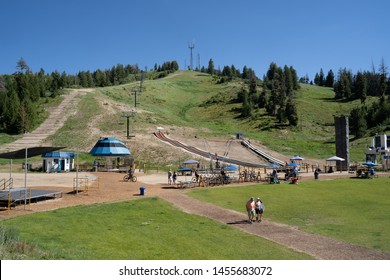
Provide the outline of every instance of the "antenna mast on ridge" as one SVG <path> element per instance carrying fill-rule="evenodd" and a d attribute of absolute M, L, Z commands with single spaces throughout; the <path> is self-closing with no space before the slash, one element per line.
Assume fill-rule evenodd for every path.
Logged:
<path fill-rule="evenodd" d="M 188 45 L 189 50 L 190 48 L 190 65 L 189 70 L 193 70 L 193 49 L 195 48 L 195 44 L 193 40 L 192 43 L 191 41 Z"/>

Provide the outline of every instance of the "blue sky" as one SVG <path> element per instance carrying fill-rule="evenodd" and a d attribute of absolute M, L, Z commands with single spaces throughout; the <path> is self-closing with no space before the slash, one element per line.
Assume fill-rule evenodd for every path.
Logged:
<path fill-rule="evenodd" d="M 33 71 L 38 71 L 42 68 L 49 73 L 56 70 L 74 74 L 82 70 L 108 69 L 117 64 L 137 64 L 142 68 L 152 68 L 155 63 L 161 64 L 165 61 L 176 60 L 181 69 L 190 64 L 190 54 L 188 43 L 194 41 L 194 66 L 198 63 L 198 53 L 201 66 L 206 66 L 211 57 L 216 67 L 234 64 L 239 70 L 245 65 L 254 69 L 261 78 L 273 61 L 280 66 L 291 65 L 297 70 L 299 76 L 304 76 L 307 72 L 312 80 L 321 67 L 326 74 L 330 68 L 336 73 L 342 66 L 355 72 L 359 70 L 371 70 L 372 62 L 377 68 L 383 59 L 390 66 L 390 1 L 384 0 L 359 1 L 345 0 L 312 1 L 306 0 L 240 0 L 202 0 L 198 1 L 170 0 L 127 1 L 123 0 L 69 0 L 65 1 L 45 0 L 15 0 L 2 2 L 0 6 L 0 74 L 15 73 L 17 60 L 22 56 Z"/>

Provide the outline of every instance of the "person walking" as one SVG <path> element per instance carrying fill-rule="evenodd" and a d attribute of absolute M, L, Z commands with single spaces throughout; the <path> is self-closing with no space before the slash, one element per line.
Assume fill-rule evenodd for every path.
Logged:
<path fill-rule="evenodd" d="M 171 169 L 169 169 L 168 174 L 168 184 L 171 185 L 172 183 L 172 173 Z"/>
<path fill-rule="evenodd" d="M 260 222 L 260 218 L 261 206 L 262 205 L 261 201 L 259 197 L 257 197 L 255 204 L 256 221 L 256 222 Z"/>
<path fill-rule="evenodd" d="M 174 186 L 176 184 L 177 174 L 175 170 L 173 173 L 172 179 L 173 181 Z"/>
<path fill-rule="evenodd" d="M 199 181 L 199 174 L 197 168 L 194 173 L 195 173 L 196 182 L 198 183 Z"/>
<path fill-rule="evenodd" d="M 315 180 L 318 180 L 319 178 L 319 170 L 317 167 L 314 172 L 314 176 Z"/>
<path fill-rule="evenodd" d="M 262 200 L 260 200 L 260 207 L 258 217 L 258 222 L 260 223 L 262 220 L 263 215 L 265 206 L 264 207 L 264 202 L 263 204 Z"/>
<path fill-rule="evenodd" d="M 254 198 L 252 197 L 247 201 L 246 206 L 246 208 L 248 216 L 249 222 L 249 223 L 253 224 L 252 223 L 254 220 L 255 209 L 255 205 Z"/>

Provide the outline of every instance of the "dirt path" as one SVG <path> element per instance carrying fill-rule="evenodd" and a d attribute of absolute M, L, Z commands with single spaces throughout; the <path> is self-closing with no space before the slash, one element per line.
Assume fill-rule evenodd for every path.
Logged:
<path fill-rule="evenodd" d="M 22 206 L 10 211 L 0 211 L 0 220 L 41 211 L 45 211 L 72 206 L 121 201 L 136 199 L 143 199 L 144 197 L 139 195 L 139 188 L 143 185 L 147 186 L 146 197 L 158 197 L 167 201 L 182 211 L 187 213 L 206 217 L 222 223 L 230 225 L 244 231 L 286 246 L 295 250 L 306 253 L 318 259 L 347 260 L 363 259 L 368 260 L 390 259 L 390 254 L 336 240 L 326 237 L 304 232 L 290 226 L 270 221 L 266 219 L 260 224 L 256 223 L 252 224 L 247 223 L 245 214 L 220 207 L 191 198 L 186 195 L 187 190 L 174 189 L 170 188 L 165 184 L 166 174 L 146 175 L 137 173 L 138 182 L 134 183 L 124 182 L 122 179 L 125 174 L 119 173 L 99 172 L 97 173 L 80 173 L 79 177 L 90 177 L 91 185 L 87 193 L 82 187 L 80 192 L 77 196 L 72 192 L 74 173 L 58 174 L 30 174 L 28 178 L 29 187 L 41 189 L 52 189 L 64 191 L 62 198 L 32 204 L 26 208 Z M 15 184 L 23 184 L 24 174 L 14 174 Z M 9 174 L 0 174 L 0 179 L 9 176 Z"/>
<path fill-rule="evenodd" d="M 286 246 L 295 250 L 306 253 L 318 259 L 339 260 L 363 260 L 390 259 L 390 254 L 385 253 L 335 240 L 330 238 L 304 232 L 287 225 L 265 220 L 260 224 L 256 223 L 248 224 L 246 215 L 241 213 L 223 208 L 191 198 L 185 195 L 185 192 L 175 190 L 172 192 L 164 192 L 158 196 L 170 202 L 181 210 L 187 213 L 203 216 L 218 221 L 222 223 L 231 225 L 241 230 L 261 237 Z"/>

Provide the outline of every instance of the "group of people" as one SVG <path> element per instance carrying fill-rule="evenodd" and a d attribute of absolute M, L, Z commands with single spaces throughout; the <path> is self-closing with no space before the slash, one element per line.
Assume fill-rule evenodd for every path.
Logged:
<path fill-rule="evenodd" d="M 247 202 L 246 205 L 247 214 L 248 214 L 249 223 L 258 222 L 259 224 L 262 220 L 262 218 L 264 211 L 264 204 L 262 200 L 258 197 L 257 196 L 256 202 L 252 196 Z"/>
<path fill-rule="evenodd" d="M 176 184 L 177 176 L 177 174 L 175 170 L 172 174 L 172 172 L 170 169 L 168 172 L 168 183 L 169 185 L 174 184 Z"/>

